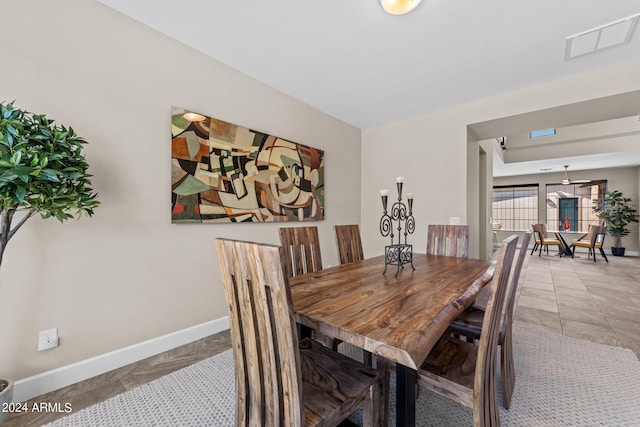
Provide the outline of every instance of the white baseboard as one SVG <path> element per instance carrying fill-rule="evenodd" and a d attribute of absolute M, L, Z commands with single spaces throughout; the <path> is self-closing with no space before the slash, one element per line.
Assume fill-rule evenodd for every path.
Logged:
<path fill-rule="evenodd" d="M 224 330 L 229 329 L 229 317 L 225 317 L 217 319 L 133 345 L 91 358 L 25 378 L 14 382 L 14 402 L 21 402 L 112 370 L 189 343 Z"/>

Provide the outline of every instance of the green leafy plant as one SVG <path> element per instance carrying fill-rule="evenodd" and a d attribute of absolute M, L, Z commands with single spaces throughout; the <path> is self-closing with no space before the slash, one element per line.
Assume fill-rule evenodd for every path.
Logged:
<path fill-rule="evenodd" d="M 7 244 L 16 232 L 29 218 L 38 213 L 44 218 L 54 217 L 61 222 L 84 214 L 91 216 L 98 205 L 97 195 L 91 188 L 90 174 L 87 173 L 88 165 L 82 152 L 83 145 L 87 143 L 70 127 L 59 125 L 42 114 L 36 114 L 14 107 L 13 102 L 1 102 L 0 107 L 0 265 Z"/>
<path fill-rule="evenodd" d="M 605 193 L 603 198 L 594 201 L 593 208 L 594 213 L 600 218 L 605 221 L 607 227 L 607 231 L 614 239 L 614 247 L 621 248 L 621 238 L 631 233 L 628 225 L 632 222 L 638 222 L 638 214 L 636 209 L 631 203 L 631 199 L 623 196 L 621 192 L 616 190 L 612 190 Z"/>

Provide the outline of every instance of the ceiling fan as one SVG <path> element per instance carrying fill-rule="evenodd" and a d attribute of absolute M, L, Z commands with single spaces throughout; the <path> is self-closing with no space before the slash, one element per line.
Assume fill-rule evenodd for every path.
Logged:
<path fill-rule="evenodd" d="M 592 181 L 590 180 L 570 180 L 568 176 L 568 169 L 569 165 L 564 165 L 565 170 L 565 174 L 563 179 L 562 182 L 563 185 L 577 184 L 582 183 L 589 183 Z"/>

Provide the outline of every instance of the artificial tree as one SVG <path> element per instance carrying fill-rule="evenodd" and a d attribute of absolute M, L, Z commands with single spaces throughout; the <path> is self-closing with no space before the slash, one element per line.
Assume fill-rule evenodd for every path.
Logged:
<path fill-rule="evenodd" d="M 594 201 L 593 210 L 596 215 L 606 223 L 608 233 L 614 238 L 614 245 L 611 252 L 615 255 L 624 254 L 624 249 L 621 242 L 622 237 L 630 234 L 630 230 L 627 226 L 632 222 L 638 222 L 638 214 L 636 209 L 631 203 L 631 199 L 623 196 L 621 192 L 616 190 L 606 191 L 603 198 Z"/>
<path fill-rule="evenodd" d="M 97 195 L 91 188 L 90 174 L 87 173 L 88 165 L 82 152 L 82 147 L 87 142 L 72 129 L 55 123 L 42 114 L 36 114 L 14 107 L 13 102 L 2 102 L 0 106 L 0 267 L 7 244 L 16 232 L 29 218 L 38 213 L 44 218 L 56 217 L 61 222 L 82 214 L 92 215 L 94 208 L 98 206 Z"/>
<path fill-rule="evenodd" d="M 43 218 L 54 217 L 62 222 L 68 219 L 85 214 L 91 216 L 98 205 L 97 195 L 91 188 L 90 174 L 87 173 L 88 165 L 82 153 L 82 148 L 86 141 L 77 135 L 73 129 L 55 123 L 42 114 L 36 114 L 14 107 L 13 102 L 1 102 L 0 107 L 0 267 L 8 242 L 25 222 L 37 213 Z M 0 398 L 11 398 L 5 394 L 13 390 L 2 390 L 10 385 L 11 381 L 0 379 Z M 4 414 L 0 413 L 0 423 Z"/>

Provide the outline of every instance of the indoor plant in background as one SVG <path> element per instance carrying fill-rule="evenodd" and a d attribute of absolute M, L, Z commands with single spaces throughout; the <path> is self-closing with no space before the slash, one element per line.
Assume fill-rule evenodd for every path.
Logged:
<path fill-rule="evenodd" d="M 603 198 L 598 200 L 594 200 L 593 210 L 596 215 L 605 222 L 607 229 L 607 233 L 613 237 L 614 241 L 614 245 L 611 249 L 614 256 L 624 256 L 625 248 L 622 247 L 621 238 L 631 233 L 628 226 L 631 222 L 638 222 L 638 214 L 636 209 L 631 203 L 631 199 L 623 196 L 621 192 L 616 190 L 606 191 Z"/>
<path fill-rule="evenodd" d="M 94 208 L 98 206 L 97 194 L 92 190 L 88 166 L 82 151 L 85 140 L 78 136 L 72 128 L 56 124 L 44 115 L 31 113 L 13 106 L 13 102 L 1 102 L 0 107 L 0 267 L 7 244 L 16 232 L 29 218 L 38 213 L 44 218 L 54 217 L 61 222 L 82 214 L 92 215 Z M 0 404 L 6 401 L 11 401 L 12 394 L 11 381 L 0 379 Z M 0 411 L 0 423 L 4 413 Z"/>

